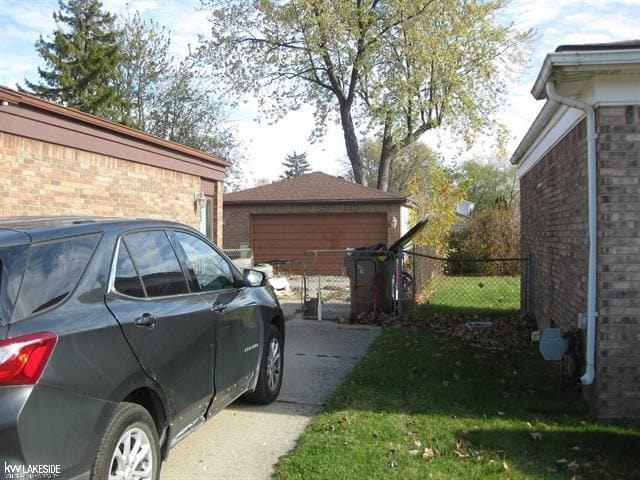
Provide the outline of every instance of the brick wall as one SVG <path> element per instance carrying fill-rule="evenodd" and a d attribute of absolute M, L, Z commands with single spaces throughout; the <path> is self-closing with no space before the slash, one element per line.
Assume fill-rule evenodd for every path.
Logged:
<path fill-rule="evenodd" d="M 602 107 L 597 110 L 597 121 L 599 132 L 598 150 L 599 182 L 599 296 L 597 382 L 598 416 L 606 418 L 640 418 L 640 106 Z"/>
<path fill-rule="evenodd" d="M 579 313 L 586 311 L 587 267 L 588 243 L 587 232 L 587 173 L 586 150 L 586 123 L 584 120 L 570 132 L 520 180 L 521 198 L 522 256 L 531 258 L 532 263 L 531 280 L 531 308 L 541 330 L 552 325 L 568 330 L 577 328 Z"/>
<path fill-rule="evenodd" d="M 337 205 L 329 204 L 303 205 L 257 205 L 247 206 L 225 205 L 223 214 L 224 218 L 224 249 L 238 249 L 241 242 L 250 242 L 250 214 L 275 214 L 294 213 L 313 214 L 350 213 L 386 213 L 389 221 L 394 215 L 400 222 L 400 204 L 341 204 Z M 389 245 L 398 239 L 400 235 L 400 228 L 392 229 L 388 226 L 388 237 L 387 244 Z"/>
<path fill-rule="evenodd" d="M 201 191 L 201 181 L 199 177 L 38 141 L 0 132 L 0 216 L 35 215 L 95 215 L 154 218 L 176 221 L 198 228 L 200 219 L 194 208 L 194 192 Z"/>

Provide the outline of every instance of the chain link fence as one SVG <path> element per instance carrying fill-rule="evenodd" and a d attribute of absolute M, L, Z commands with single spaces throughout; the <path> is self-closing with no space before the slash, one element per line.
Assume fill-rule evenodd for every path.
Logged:
<path fill-rule="evenodd" d="M 378 250 L 374 251 L 353 249 L 351 250 L 317 250 L 305 252 L 304 261 L 303 296 L 303 313 L 305 318 L 363 323 L 377 320 L 380 314 L 396 315 L 398 309 L 396 300 L 394 275 L 397 257 L 390 252 Z"/>
<path fill-rule="evenodd" d="M 416 249 L 406 253 L 406 262 L 413 278 L 413 295 L 415 306 L 421 313 L 472 317 L 495 316 L 504 316 L 520 314 L 528 315 L 530 311 L 530 293 L 527 288 L 530 269 L 530 264 L 527 258 L 498 258 L 490 259 L 442 258 L 424 253 Z"/>
<path fill-rule="evenodd" d="M 530 292 L 526 289 L 531 265 L 527 259 L 517 258 L 483 259 L 441 258 L 415 248 L 395 255 L 387 251 L 347 250 L 314 250 L 306 252 L 301 262 L 273 261 L 266 267 L 258 265 L 254 268 L 267 268 L 275 288 L 281 280 L 286 279 L 286 291 L 279 291 L 280 302 L 292 313 L 302 311 L 304 318 L 339 321 L 345 323 L 379 322 L 390 317 L 396 318 L 417 311 L 420 315 L 429 314 L 476 318 L 530 314 Z"/>

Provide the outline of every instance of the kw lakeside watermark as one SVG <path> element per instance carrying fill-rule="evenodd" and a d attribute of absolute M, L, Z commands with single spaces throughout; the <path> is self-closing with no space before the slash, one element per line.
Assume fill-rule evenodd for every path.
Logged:
<path fill-rule="evenodd" d="M 61 465 L 52 464 L 36 465 L 28 465 L 12 464 L 5 461 L 4 464 L 4 479 L 21 480 L 53 479 L 61 476 Z"/>

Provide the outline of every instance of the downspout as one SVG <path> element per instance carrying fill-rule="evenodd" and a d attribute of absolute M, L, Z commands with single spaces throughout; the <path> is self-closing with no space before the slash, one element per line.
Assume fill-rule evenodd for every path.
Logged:
<path fill-rule="evenodd" d="M 591 104 L 572 98 L 562 97 L 556 92 L 554 82 L 550 80 L 546 84 L 546 94 L 549 99 L 558 103 L 582 110 L 586 113 L 587 119 L 588 205 L 588 233 L 589 241 L 588 264 L 587 297 L 586 360 L 586 371 L 580 379 L 583 385 L 591 385 L 595 378 L 595 361 L 596 323 L 597 313 L 596 309 L 597 293 L 597 182 L 596 147 L 597 134 L 596 127 L 595 111 Z"/>

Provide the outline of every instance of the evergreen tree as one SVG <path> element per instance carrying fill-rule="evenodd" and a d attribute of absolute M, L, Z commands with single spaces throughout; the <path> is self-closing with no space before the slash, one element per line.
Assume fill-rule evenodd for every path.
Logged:
<path fill-rule="evenodd" d="M 311 168 L 309 163 L 306 158 L 307 152 L 299 154 L 294 151 L 292 154 L 288 154 L 282 164 L 285 169 L 284 173 L 279 177 L 282 179 L 288 179 L 295 178 L 310 172 Z"/>
<path fill-rule="evenodd" d="M 41 36 L 35 45 L 38 52 L 46 64 L 46 69 L 37 68 L 41 81 L 37 83 L 26 80 L 27 91 L 46 99 L 89 113 L 109 118 L 113 117 L 119 108 L 120 100 L 117 87 L 118 66 L 121 56 L 119 45 L 119 33 L 115 27 L 115 16 L 102 10 L 102 3 L 98 0 L 68 0 L 68 4 L 59 0 L 59 11 L 52 14 L 57 26 L 50 41 Z"/>

